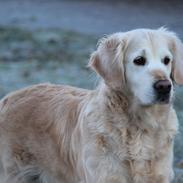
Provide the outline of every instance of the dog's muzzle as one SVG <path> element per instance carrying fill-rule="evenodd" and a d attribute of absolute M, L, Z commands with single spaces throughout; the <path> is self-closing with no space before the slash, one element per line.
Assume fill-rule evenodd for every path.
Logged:
<path fill-rule="evenodd" d="M 172 85 L 171 84 L 169 80 L 160 80 L 156 82 L 155 82 L 153 86 L 156 94 L 156 102 L 163 103 L 168 103 L 170 99 L 170 94 Z"/>

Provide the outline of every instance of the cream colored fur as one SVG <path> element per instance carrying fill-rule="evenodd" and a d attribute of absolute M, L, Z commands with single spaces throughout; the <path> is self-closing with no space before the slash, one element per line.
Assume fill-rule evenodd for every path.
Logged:
<path fill-rule="evenodd" d="M 5 183 L 28 183 L 32 182 L 53 183 L 170 183 L 174 176 L 172 167 L 173 157 L 173 143 L 178 127 L 177 118 L 171 102 L 167 104 L 154 103 L 153 83 L 160 79 L 167 79 L 171 81 L 170 75 L 172 75 L 174 80 L 179 84 L 183 84 L 183 74 L 181 68 L 183 56 L 182 42 L 172 33 L 163 29 L 153 30 L 141 29 L 124 33 L 117 33 L 101 40 L 97 49 L 91 56 L 90 65 L 101 77 L 101 82 L 96 90 L 87 90 L 66 86 L 46 84 L 37 85 L 11 93 L 2 99 L 0 103 L 0 156 L 3 171 L 0 178 Z M 145 54 L 148 62 L 146 66 L 135 66 L 132 60 L 140 54 Z M 166 67 L 162 62 L 162 58 L 168 55 L 171 59 L 171 63 Z M 173 89 L 170 96 L 173 97 Z"/>

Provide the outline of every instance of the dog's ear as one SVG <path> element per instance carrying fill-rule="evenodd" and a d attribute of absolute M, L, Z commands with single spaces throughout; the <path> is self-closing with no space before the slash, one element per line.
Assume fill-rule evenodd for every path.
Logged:
<path fill-rule="evenodd" d="M 103 38 L 100 42 L 97 51 L 94 52 L 91 56 L 89 64 L 90 67 L 103 78 L 106 84 L 114 89 L 120 90 L 125 82 L 124 65 L 124 61 L 123 63 L 124 58 L 125 40 L 126 39 L 122 38 L 122 33 L 118 33 L 110 36 L 106 38 Z"/>
<path fill-rule="evenodd" d="M 172 71 L 172 75 L 175 82 L 180 85 L 183 85 L 183 44 L 180 39 L 175 36 L 174 35 L 173 42 L 173 49 L 172 47 L 173 53 L 173 58 L 174 56 Z"/>

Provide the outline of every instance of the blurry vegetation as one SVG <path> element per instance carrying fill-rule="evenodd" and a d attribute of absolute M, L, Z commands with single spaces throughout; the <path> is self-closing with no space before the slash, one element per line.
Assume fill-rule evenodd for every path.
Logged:
<path fill-rule="evenodd" d="M 77 86 L 90 88 L 92 85 L 92 80 L 91 75 L 86 67 L 88 62 L 89 56 L 95 47 L 97 41 L 97 37 L 89 35 L 85 35 L 70 31 L 64 31 L 59 29 L 35 30 L 30 31 L 22 29 L 11 27 L 0 27 L 0 95 L 1 97 L 8 92 L 28 85 L 43 82 L 51 82 L 56 83 L 69 84 Z"/>
<path fill-rule="evenodd" d="M 92 36 L 86 35 L 82 35 L 78 33 L 69 31 L 63 31 L 54 29 L 45 30 L 29 31 L 17 28 L 4 28 L 0 27 L 0 48 L 1 50 L 0 61 L 22 61 L 31 60 L 35 59 L 41 61 L 61 61 L 59 62 L 68 61 L 76 61 L 80 59 L 82 61 L 88 57 L 88 52 L 93 48 L 96 43 L 96 39 Z"/>

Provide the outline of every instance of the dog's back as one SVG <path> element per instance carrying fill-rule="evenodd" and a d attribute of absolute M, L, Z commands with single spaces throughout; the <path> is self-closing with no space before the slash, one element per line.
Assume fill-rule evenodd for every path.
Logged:
<path fill-rule="evenodd" d="M 72 136 L 75 132 L 77 127 L 77 120 L 83 101 L 90 92 L 86 90 L 63 86 L 47 84 L 41 84 L 12 93 L 1 100 L 0 105 L 0 155 L 4 172 L 3 177 L 6 177 L 4 181 L 13 183 L 16 182 L 23 182 L 23 180 L 35 181 L 48 182 L 53 183 L 57 180 L 65 182 L 69 181 L 74 183 L 77 178 L 74 174 L 75 164 L 76 160 L 72 153 L 72 146 L 70 143 Z"/>

